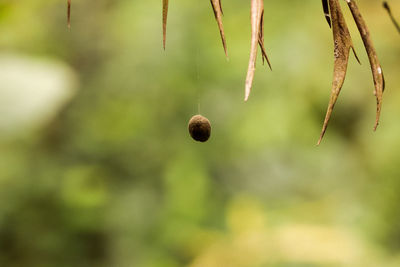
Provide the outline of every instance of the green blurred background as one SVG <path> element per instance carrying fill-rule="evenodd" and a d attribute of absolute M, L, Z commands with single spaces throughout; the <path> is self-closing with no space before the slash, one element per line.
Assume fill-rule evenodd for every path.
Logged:
<path fill-rule="evenodd" d="M 291 266 L 400 266 L 400 143 L 399 104 L 400 37 L 379 1 L 358 1 L 371 32 L 385 73 L 387 88 L 385 93 L 381 124 L 376 133 L 372 132 L 376 107 L 372 77 L 363 45 L 345 1 L 340 1 L 357 50 L 362 62 L 361 67 L 351 56 L 347 78 L 322 146 L 316 147 L 330 93 L 333 64 L 332 35 L 324 18 L 320 1 L 265 1 L 265 45 L 273 66 L 273 73 L 258 60 L 252 95 L 248 103 L 243 102 L 250 43 L 249 1 L 223 1 L 225 26 L 230 60 L 225 59 L 217 27 L 209 1 L 171 0 L 168 26 L 167 51 L 162 51 L 161 1 L 114 0 L 72 1 L 72 28 L 69 32 L 66 25 L 66 1 L 31 0 L 17 1 L 1 0 L 0 9 L 0 267 L 84 267 L 89 266 L 128 267 Z M 213 126 L 211 139 L 205 144 L 195 143 L 188 134 L 187 123 L 190 117 L 198 112 L 199 103 L 202 114 L 209 118 Z M 395 17 L 400 18 L 400 1 L 390 1 Z"/>

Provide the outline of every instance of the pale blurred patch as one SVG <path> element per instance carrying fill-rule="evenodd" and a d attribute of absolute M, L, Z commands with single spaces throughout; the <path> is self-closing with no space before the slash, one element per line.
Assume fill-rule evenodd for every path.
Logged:
<path fill-rule="evenodd" d="M 277 245 L 279 252 L 277 255 L 281 260 L 296 262 L 327 263 L 351 266 L 356 263 L 359 263 L 363 256 L 363 245 L 350 230 L 330 225 L 292 224 L 277 228 L 274 233 L 277 238 Z"/>
<path fill-rule="evenodd" d="M 0 55 L 0 115 L 0 137 L 9 137 L 15 135 L 23 134 L 39 128 L 51 120 L 74 95 L 76 91 L 77 80 L 73 71 L 65 64 L 51 60 L 20 55 L 4 53 Z"/>
<path fill-rule="evenodd" d="M 375 248 L 360 238 L 353 229 L 330 224 L 325 225 L 312 223 L 297 223 L 270 225 L 267 220 L 267 212 L 260 203 L 250 198 L 239 197 L 231 202 L 227 215 L 227 224 L 229 231 L 225 236 L 221 236 L 206 248 L 202 250 L 190 266 L 195 267 L 205 266 L 210 267 L 228 266 L 232 267 L 259 266 L 304 266 L 380 266 L 381 257 Z"/>

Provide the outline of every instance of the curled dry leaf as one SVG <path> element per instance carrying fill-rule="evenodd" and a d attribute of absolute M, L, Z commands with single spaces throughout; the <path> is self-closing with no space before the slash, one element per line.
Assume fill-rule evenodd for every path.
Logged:
<path fill-rule="evenodd" d="M 329 8 L 331 17 L 333 34 L 334 44 L 334 72 L 332 86 L 332 90 L 330 99 L 327 111 L 322 130 L 318 143 L 319 146 L 325 133 L 332 113 L 334 107 L 339 95 L 344 82 L 347 70 L 350 48 L 353 48 L 351 37 L 348 29 L 342 12 L 338 0 L 329 0 Z"/>
<path fill-rule="evenodd" d="M 168 0 L 163 0 L 163 47 L 165 51 L 166 43 L 166 37 L 167 25 L 168 9 Z"/>
<path fill-rule="evenodd" d="M 323 9 L 325 17 L 328 23 L 329 27 L 331 27 L 331 18 L 329 12 L 329 7 L 328 0 L 322 0 Z"/>
<path fill-rule="evenodd" d="M 264 48 L 264 32 L 263 21 L 264 9 L 263 0 L 251 0 L 251 47 L 250 56 L 247 74 L 245 86 L 245 101 L 247 101 L 249 97 L 251 90 L 254 77 L 255 69 L 257 54 L 257 45 L 259 45 L 261 49 L 263 61 L 263 63 L 265 59 L 271 69 L 271 65 Z"/>
<path fill-rule="evenodd" d="M 71 14 L 71 0 L 68 0 L 67 5 L 67 25 L 70 30 L 71 25 L 70 21 L 72 20 L 70 20 Z"/>
<path fill-rule="evenodd" d="M 359 31 L 366 49 L 371 67 L 375 88 L 374 93 L 376 97 L 377 101 L 377 107 L 376 120 L 374 128 L 375 131 L 379 123 L 380 116 L 382 104 L 382 98 L 385 85 L 384 75 L 375 50 L 374 46 L 372 42 L 368 28 L 359 10 L 357 5 L 354 0 L 346 0 L 350 9 Z"/>
<path fill-rule="evenodd" d="M 224 50 L 226 57 L 228 57 L 226 41 L 225 36 L 224 29 L 222 21 L 223 12 L 222 9 L 221 0 L 210 0 L 212 6 L 216 21 L 217 21 L 221 37 Z"/>
<path fill-rule="evenodd" d="M 400 33 L 400 26 L 399 24 L 394 17 L 391 11 L 389 4 L 385 1 L 383 2 L 383 6 L 387 11 L 390 17 L 398 32 Z"/>

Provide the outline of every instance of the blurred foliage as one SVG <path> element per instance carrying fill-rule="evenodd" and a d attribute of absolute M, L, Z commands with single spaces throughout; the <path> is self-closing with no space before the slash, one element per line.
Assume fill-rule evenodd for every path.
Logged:
<path fill-rule="evenodd" d="M 25 0 L 0 2 L 0 92 L 1 96 L 0 143 L 0 266 L 80 267 L 87 266 L 211 266 L 399 266 L 400 232 L 400 167 L 399 82 L 400 38 L 379 1 L 358 1 L 369 27 L 384 69 L 387 82 L 381 124 L 376 133 L 372 132 L 375 116 L 374 88 L 366 54 L 349 11 L 342 5 L 362 66 L 351 57 L 347 78 L 323 144 L 316 146 L 330 92 L 333 61 L 332 37 L 322 12 L 320 1 L 271 1 L 265 4 L 265 44 L 274 68 L 272 73 L 258 62 L 252 97 L 246 105 L 242 100 L 250 43 L 249 3 L 245 1 L 224 1 L 224 22 L 230 56 L 229 63 L 225 59 L 209 1 L 173 1 L 170 5 L 167 51 L 162 50 L 161 3 L 148 1 L 72 1 L 72 30 L 68 31 L 66 25 L 66 1 Z M 198 110 L 198 103 L 202 114 L 209 118 L 213 126 L 211 139 L 205 144 L 195 143 L 188 135 L 187 122 Z M 394 15 L 400 16 L 400 2 L 390 1 Z"/>

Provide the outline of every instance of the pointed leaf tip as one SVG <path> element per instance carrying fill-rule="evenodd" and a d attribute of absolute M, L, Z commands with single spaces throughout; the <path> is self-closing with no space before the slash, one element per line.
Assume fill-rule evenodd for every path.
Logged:
<path fill-rule="evenodd" d="M 382 105 L 383 91 L 384 93 L 385 85 L 383 71 L 378 59 L 370 34 L 369 30 L 355 1 L 353 0 L 352 1 L 348 0 L 347 3 L 350 9 L 364 44 L 365 49 L 366 49 L 370 64 L 375 88 L 374 93 L 376 97 L 377 105 L 376 115 L 376 119 L 374 127 L 374 131 L 376 130 L 379 124 L 380 116 Z"/>
<path fill-rule="evenodd" d="M 167 25 L 168 11 L 168 7 L 169 1 L 167 0 L 163 0 L 163 16 L 162 20 L 163 28 L 163 47 L 164 51 L 166 47 L 166 41 Z"/>
<path fill-rule="evenodd" d="M 332 27 L 334 43 L 334 73 L 333 78 L 331 95 L 326 114 L 324 121 L 323 126 L 318 144 L 320 144 L 324 136 L 326 131 L 335 105 L 345 80 L 349 58 L 350 50 L 353 46 L 350 34 L 348 29 L 342 12 L 338 0 L 329 0 L 329 10 L 331 15 Z"/>
<path fill-rule="evenodd" d="M 263 23 L 264 9 L 264 5 L 263 0 L 251 0 L 251 45 L 249 63 L 246 79 L 245 98 L 245 102 L 248 99 L 251 91 L 252 85 L 254 78 L 256 62 L 257 54 L 257 46 L 259 45 L 261 49 L 263 61 L 266 60 L 271 69 L 271 65 L 264 48 L 264 30 Z"/>
<path fill-rule="evenodd" d="M 70 20 L 71 16 L 71 0 L 68 0 L 67 3 L 67 26 L 69 30 L 71 27 L 71 18 Z"/>
<path fill-rule="evenodd" d="M 225 54 L 226 57 L 228 58 L 227 46 L 226 41 L 223 24 L 222 22 L 223 10 L 222 12 L 221 0 L 210 0 L 213 10 L 215 18 L 217 22 L 219 29 L 222 42 Z"/>
<path fill-rule="evenodd" d="M 399 33 L 400 33 L 400 26 L 398 22 L 393 15 L 390 8 L 389 4 L 385 1 L 383 2 L 383 6 L 386 10 L 389 15 L 389 16 L 393 23 Z"/>
<path fill-rule="evenodd" d="M 331 28 L 331 19 L 330 15 L 329 8 L 328 0 L 322 0 L 323 9 L 325 17 L 330 28 Z"/>

